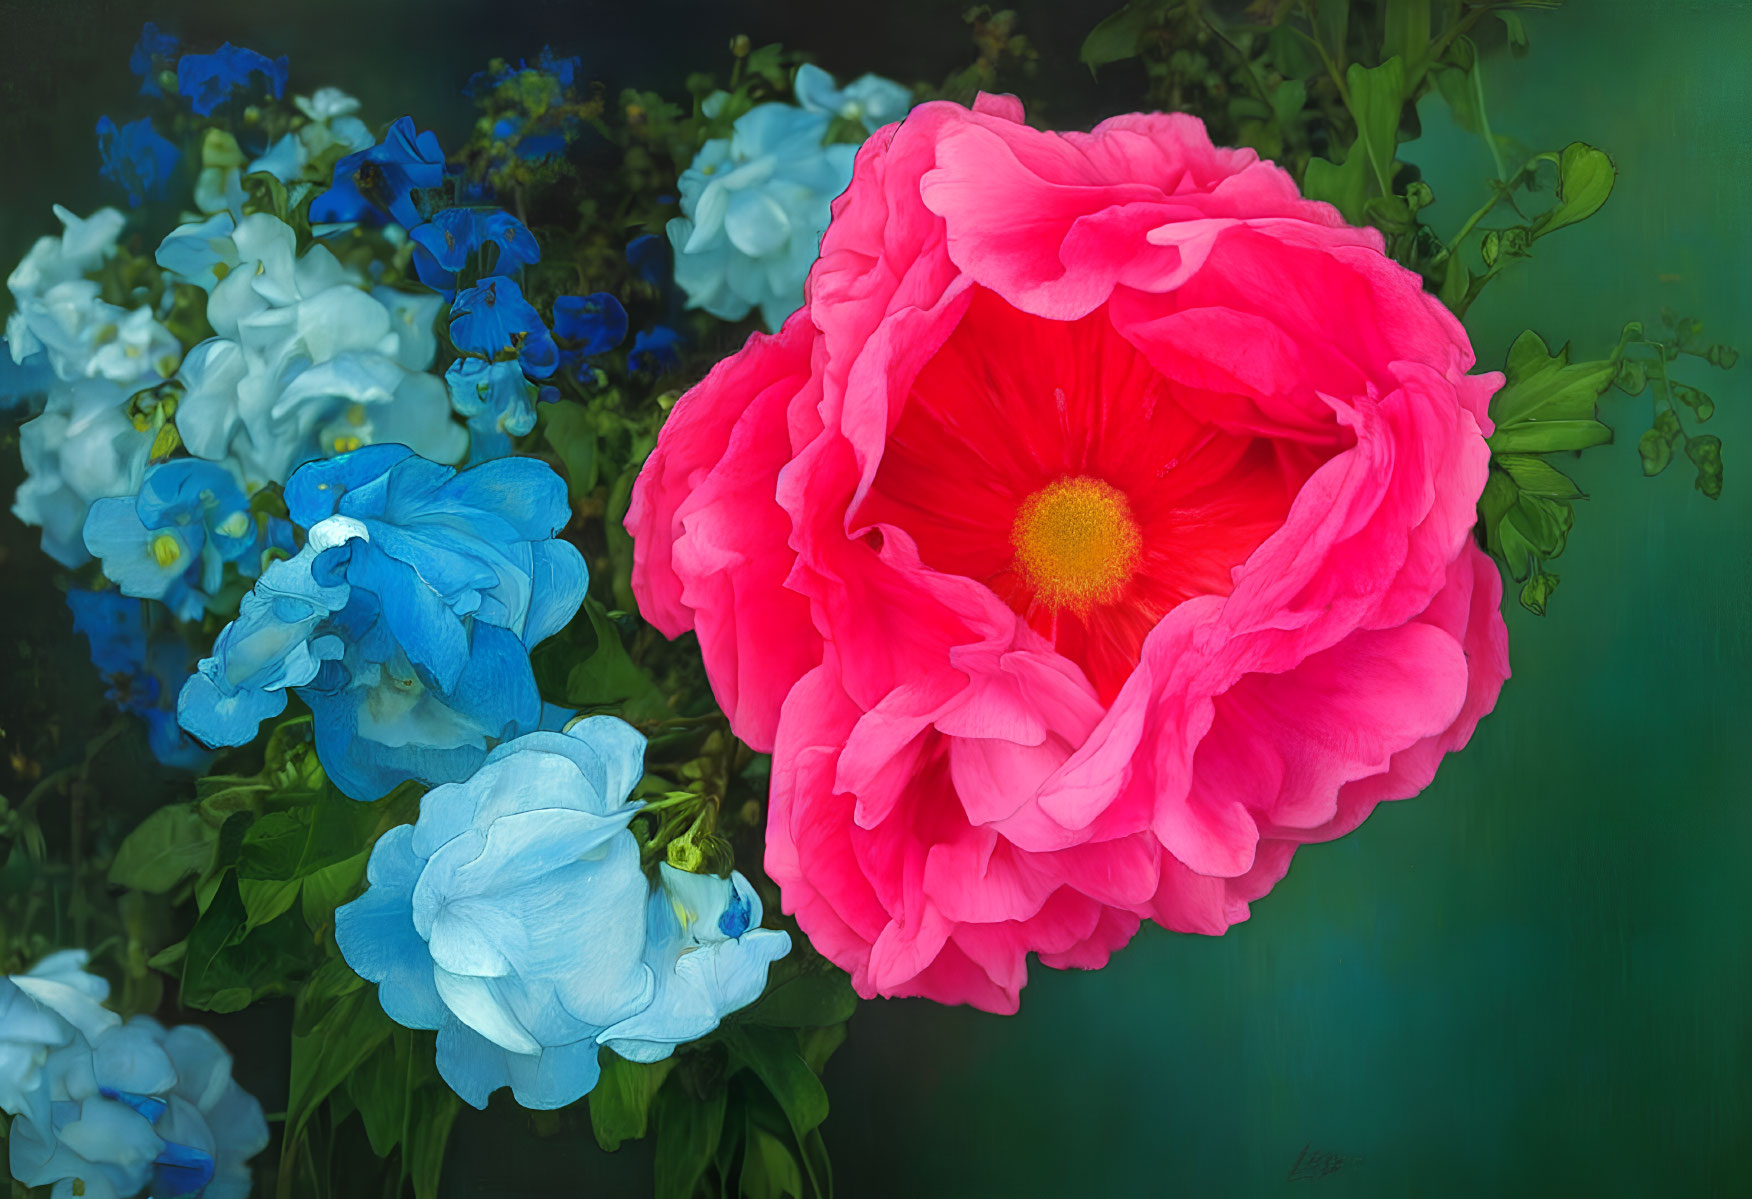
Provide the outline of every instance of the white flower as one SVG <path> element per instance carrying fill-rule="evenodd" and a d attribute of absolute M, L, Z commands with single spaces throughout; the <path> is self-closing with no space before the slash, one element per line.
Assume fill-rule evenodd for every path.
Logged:
<path fill-rule="evenodd" d="M 97 376 L 138 387 L 173 374 L 180 357 L 180 344 L 142 307 L 131 312 L 101 300 L 99 284 L 84 277 L 111 257 L 124 219 L 115 209 L 104 209 L 83 220 L 58 205 L 55 211 L 65 228 L 61 237 L 41 237 L 7 279 L 17 307 L 7 324 L 7 338 L 15 363 L 46 349 L 48 362 L 61 379 L 71 381 Z"/>
<path fill-rule="evenodd" d="M 285 134 L 272 145 L 267 152 L 249 165 L 248 172 L 266 171 L 288 185 L 301 181 L 313 183 L 329 181 L 314 164 L 325 152 L 338 145 L 345 154 L 371 147 L 376 142 L 370 131 L 354 113 L 360 108 L 359 101 L 336 87 L 319 89 L 313 96 L 295 96 L 294 103 L 309 121 L 295 132 Z"/>

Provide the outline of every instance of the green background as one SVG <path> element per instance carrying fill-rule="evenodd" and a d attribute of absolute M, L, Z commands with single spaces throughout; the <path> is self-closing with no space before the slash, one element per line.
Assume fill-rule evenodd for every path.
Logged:
<path fill-rule="evenodd" d="M 1724 498 L 1711 503 L 1691 488 L 1687 463 L 1643 481 L 1634 447 L 1649 401 L 1614 395 L 1602 412 L 1621 437 L 1573 467 L 1586 492 L 1549 617 L 1509 611 L 1513 678 L 1472 743 L 1419 799 L 1383 808 L 1355 835 L 1305 851 L 1250 921 L 1217 940 L 1147 929 L 1100 974 L 1036 971 L 1019 1016 L 1003 1018 L 911 1001 L 864 1004 L 826 1077 L 835 1107 L 825 1130 L 844 1196 L 1264 1195 L 1307 1186 L 1329 1196 L 1752 1194 L 1752 645 L 1752 407 L 1745 361 L 1730 375 L 1686 367 L 1681 376 L 1715 394 L 1728 468 Z M 10 263 L 49 225 L 48 203 L 103 203 L 89 130 L 97 114 L 126 104 L 125 57 L 143 18 L 291 57 L 295 90 L 336 82 L 363 97 L 374 120 L 410 111 L 445 134 L 469 115 L 453 88 L 489 54 L 531 54 L 544 40 L 585 57 L 586 72 L 675 92 L 686 71 L 718 66 L 732 32 L 813 50 L 842 76 L 871 68 L 903 78 L 937 78 L 966 58 L 955 5 L 289 3 L 273 5 L 0 4 L 1 259 Z M 1752 5 L 1601 0 L 1528 16 L 1532 56 L 1493 60 L 1484 76 L 1494 125 L 1537 149 L 1581 139 L 1609 150 L 1621 173 L 1612 201 L 1596 219 L 1552 238 L 1484 293 L 1468 323 L 1487 367 L 1525 326 L 1586 356 L 1605 353 L 1625 319 L 1653 321 L 1662 306 L 1704 319 L 1707 333 L 1752 352 L 1752 256 L 1744 226 L 1752 182 Z M 453 1142 L 447 1190 L 457 1196 L 649 1193 L 649 1144 L 608 1156 L 574 1135 L 537 1140 L 503 1093 L 485 1116 L 464 1114 Z M 1121 108 L 1142 84 L 1121 65 L 1093 84 L 1073 61 L 1076 39 L 1108 3 L 1016 4 L 1044 57 L 1037 89 L 1066 126 Z M 1489 156 L 1435 105 L 1426 108 L 1423 139 L 1400 150 L 1434 185 L 1439 227 L 1453 228 L 1483 197 Z M 247 1021 L 217 1021 L 271 1111 L 284 1045 Z M 47 596 L 47 560 L 21 556 L 22 532 L 6 517 L 10 564 L 8 606 Z M 1340 1168 L 1319 1177 L 1294 1177 L 1305 1150 Z"/>

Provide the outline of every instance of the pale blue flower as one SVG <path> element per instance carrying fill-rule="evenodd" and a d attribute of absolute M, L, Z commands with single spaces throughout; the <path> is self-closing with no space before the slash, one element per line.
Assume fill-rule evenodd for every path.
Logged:
<path fill-rule="evenodd" d="M 0 978 L 0 1109 L 13 1116 L 29 1115 L 45 1123 L 49 1118 L 49 1095 L 43 1071 L 51 1052 L 80 1040 L 92 1040 L 120 1023 L 119 1016 L 102 1006 L 110 991 L 107 981 L 86 971 L 90 956 L 85 950 L 68 950 L 46 956 L 26 973 Z"/>
<path fill-rule="evenodd" d="M 745 877 L 735 871 L 730 878 L 684 872 L 664 863 L 659 866 L 659 885 L 652 889 L 648 907 L 646 961 L 656 980 L 656 993 L 649 1007 L 604 1031 L 602 1042 L 625 1059 L 647 1063 L 668 1057 L 676 1045 L 699 1039 L 714 1030 L 725 1015 L 753 1003 L 764 990 L 770 964 L 790 951 L 788 933 L 760 928 L 763 912 L 760 899 Z"/>
<path fill-rule="evenodd" d="M 496 748 L 473 778 L 428 792 L 416 824 L 392 829 L 373 848 L 365 894 L 336 913 L 336 940 L 352 968 L 378 986 L 385 1013 L 406 1026 L 437 1030 L 437 1069 L 466 1102 L 483 1108 L 493 1090 L 509 1085 L 518 1104 L 543 1110 L 567 1105 L 589 1091 L 599 1078 L 598 1046 L 608 1042 L 648 1061 L 666 1057 L 675 1044 L 704 1035 L 727 1013 L 761 993 L 768 964 L 790 947 L 785 933 L 754 929 L 760 910 L 744 880 L 707 879 L 668 871 L 655 891 L 640 868 L 640 847 L 627 825 L 640 806 L 626 798 L 642 774 L 643 737 L 612 717 L 590 717 L 563 733 L 537 732 Z"/>
<path fill-rule="evenodd" d="M 838 88 L 832 76 L 820 67 L 806 63 L 799 67 L 794 82 L 793 89 L 798 105 L 806 110 L 858 122 L 868 133 L 903 118 L 912 104 L 912 91 L 905 86 L 877 75 L 867 73 L 842 89 Z"/>
<path fill-rule="evenodd" d="M 156 1199 L 184 1196 L 205 1199 L 242 1199 L 250 1193 L 249 1159 L 266 1147 L 269 1135 L 260 1104 L 231 1078 L 231 1057 L 212 1034 L 194 1025 L 166 1030 L 149 1017 L 138 1016 L 89 1038 L 81 1035 L 49 1054 L 35 1108 L 15 1118 L 8 1132 L 12 1176 L 30 1186 L 54 1185 L 54 1196 L 84 1195 L 87 1199 L 125 1199 L 147 1192 Z"/>
<path fill-rule="evenodd" d="M 676 252 L 675 281 L 688 294 L 688 305 L 725 320 L 738 320 L 757 306 L 767 326 L 775 331 L 802 303 L 804 281 L 818 255 L 820 239 L 829 222 L 831 201 L 850 183 L 855 147 L 849 144 L 822 145 L 831 117 L 789 105 L 770 103 L 756 106 L 735 121 L 732 138 L 707 141 L 680 180 L 681 217 L 669 221 L 666 230 Z"/>
<path fill-rule="evenodd" d="M 27 478 L 18 488 L 12 510 L 23 523 L 41 526 L 43 551 L 65 566 L 76 567 L 90 560 L 82 535 L 91 503 L 103 497 L 136 495 L 142 483 L 153 436 L 150 431 L 136 426 L 127 415 L 128 389 L 100 377 L 55 387 L 49 394 L 44 411 L 19 429 L 20 449 Z"/>
<path fill-rule="evenodd" d="M 409 778 L 433 784 L 467 777 L 499 742 L 541 727 L 542 707 L 528 659 L 529 650 L 568 623 L 582 601 L 587 578 L 581 554 L 554 534 L 571 518 L 564 482 L 545 463 L 529 458 L 501 459 L 459 472 L 413 455 L 403 446 L 382 445 L 308 464 L 292 477 L 284 494 L 292 520 L 309 531 L 299 555 L 271 565 L 179 697 L 179 718 L 185 728 L 209 745 L 242 744 L 254 736 L 258 722 L 284 709 L 286 689 L 296 689 L 314 712 L 317 755 L 334 783 L 354 798 L 372 800 Z"/>

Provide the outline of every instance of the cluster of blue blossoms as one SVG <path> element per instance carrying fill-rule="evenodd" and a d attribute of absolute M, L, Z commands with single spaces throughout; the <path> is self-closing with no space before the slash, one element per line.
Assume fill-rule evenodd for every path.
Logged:
<path fill-rule="evenodd" d="M 99 585 L 71 587 L 67 601 L 114 704 L 141 717 L 160 760 L 198 773 L 222 747 L 247 744 L 296 697 L 313 713 L 316 753 L 330 781 L 352 799 L 373 800 L 410 781 L 427 786 L 416 823 L 386 832 L 371 851 L 367 891 L 336 915 L 339 948 L 397 1022 L 437 1032 L 437 1068 L 459 1095 L 478 1107 L 500 1086 L 533 1109 L 565 1106 L 595 1086 L 601 1047 L 637 1062 L 657 1062 L 758 997 L 790 938 L 762 927 L 762 903 L 746 878 L 643 868 L 633 820 L 645 740 L 627 724 L 544 705 L 529 654 L 576 616 L 589 582 L 582 554 L 562 536 L 572 516 L 565 482 L 544 462 L 515 452 L 566 378 L 588 381 L 630 333 L 627 310 L 607 291 L 557 297 L 544 317 L 521 285 L 542 245 L 478 183 L 460 184 L 434 135 L 404 116 L 375 136 L 353 98 L 332 87 L 287 99 L 288 61 L 227 44 L 210 53 L 185 53 L 177 38 L 148 24 L 129 62 L 157 116 L 97 123 L 100 171 L 135 208 L 167 200 L 174 180 L 193 178 L 192 207 L 151 253 L 164 285 L 118 287 L 128 217 L 112 208 L 82 218 L 60 207 L 61 235 L 41 238 L 12 273 L 0 407 L 32 416 L 19 432 L 26 475 L 12 510 L 42 530 L 44 551 Z M 9 1113 L 13 1177 L 67 1194 L 235 1197 L 249 1193 L 248 1161 L 268 1140 L 259 1105 L 230 1080 L 230 1058 L 208 1032 L 121 1018 L 101 1005 L 108 989 L 76 951 L 0 982 L 0 1108 Z M 795 104 L 761 103 L 704 146 L 679 183 L 680 217 L 625 249 L 637 277 L 725 320 L 757 311 L 774 329 L 797 307 L 833 198 L 849 182 L 854 146 L 829 139 L 904 116 L 910 93 L 872 75 L 843 88 L 807 65 L 796 75 Z M 470 91 L 548 89 L 551 115 L 496 117 L 493 141 L 522 162 L 556 159 L 578 133 L 580 62 L 544 51 L 534 64 L 498 65 L 470 81 Z M 676 365 L 682 334 L 662 324 L 634 332 L 627 369 L 659 373 Z M 376 256 L 331 252 L 329 239 L 357 230 Z M 164 135 L 196 128 L 198 149 Z M 222 623 L 206 657 L 192 644 Z M 392 257 L 423 285 L 383 270 Z M 263 176 L 282 199 L 263 205 Z M 192 302 L 206 321 L 177 320 Z"/>

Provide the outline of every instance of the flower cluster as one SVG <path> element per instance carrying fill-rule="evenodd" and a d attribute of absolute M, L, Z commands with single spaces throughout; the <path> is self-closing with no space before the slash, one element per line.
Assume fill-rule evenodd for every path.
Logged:
<path fill-rule="evenodd" d="M 437 1030 L 437 1068 L 463 1100 L 482 1108 L 493 1091 L 509 1085 L 518 1103 L 541 1110 L 568 1105 L 596 1086 L 601 1045 L 632 1061 L 653 1062 L 712 1031 L 724 1016 L 752 1002 L 763 991 L 769 965 L 791 949 L 787 933 L 760 928 L 762 905 L 746 878 L 689 874 L 664 864 L 654 885 L 640 868 L 640 845 L 626 826 L 641 806 L 627 799 L 643 771 L 644 737 L 614 717 L 590 717 L 561 732 L 537 732 L 496 747 L 473 777 L 429 791 L 415 824 L 391 829 L 373 847 L 366 894 L 336 913 L 336 938 L 351 967 L 378 986 L 383 1010 L 405 1026 Z"/>
<path fill-rule="evenodd" d="M 675 280 L 687 292 L 689 305 L 724 320 L 739 320 L 757 307 L 769 329 L 776 330 L 803 301 L 803 285 L 828 224 L 830 203 L 852 179 L 853 143 L 823 144 L 836 117 L 856 125 L 861 135 L 904 115 L 912 97 L 905 87 L 869 74 L 840 91 L 826 72 L 807 64 L 799 69 L 794 87 L 798 105 L 760 103 L 736 119 L 730 137 L 708 140 L 679 180 L 682 216 L 668 222 L 667 232 L 676 252 Z M 712 117 L 728 97 L 720 92 L 706 101 L 705 112 Z"/>
<path fill-rule="evenodd" d="M 170 276 L 207 290 L 206 318 L 216 335 L 192 348 L 175 380 L 181 391 L 174 415 L 183 444 L 195 456 L 228 465 L 249 495 L 272 483 L 283 484 L 306 461 L 381 442 L 405 445 L 436 462 L 457 463 L 467 454 L 467 433 L 451 419 L 443 383 L 428 372 L 437 348 L 433 326 L 440 303 L 436 296 L 368 285 L 321 244 L 297 256 L 297 231 L 268 212 L 235 217 L 229 212 L 177 228 L 159 246 L 156 260 Z"/>
<path fill-rule="evenodd" d="M 147 305 L 125 310 L 102 299 L 95 276 L 115 255 L 124 217 L 115 209 L 104 209 L 83 220 L 59 205 L 55 210 L 65 229 L 60 237 L 41 237 L 7 279 L 16 307 L 8 322 L 6 340 L 14 363 L 43 363 L 54 372 L 43 411 L 19 431 L 26 476 L 12 510 L 25 523 L 43 527 L 43 549 L 63 565 L 76 566 L 89 559 L 81 535 L 90 504 L 99 498 L 134 494 L 142 483 L 152 440 L 147 424 L 128 412 L 129 396 L 176 373 L 183 349 Z"/>
<path fill-rule="evenodd" d="M 287 508 L 306 541 L 296 556 L 271 563 L 181 693 L 177 710 L 183 727 L 210 746 L 244 744 L 262 721 L 284 710 L 287 690 L 296 690 L 315 714 L 317 754 L 336 785 L 357 799 L 375 799 L 409 778 L 431 784 L 466 778 L 499 742 L 540 728 L 544 711 L 528 661 L 529 650 L 568 623 L 583 598 L 587 576 L 581 554 L 555 535 L 571 517 L 564 483 L 546 464 L 530 458 L 504 458 L 459 472 L 415 455 L 402 445 L 372 446 L 301 467 L 285 489 Z"/>
<path fill-rule="evenodd" d="M 27 973 L 0 979 L 0 1108 L 12 1117 L 8 1137 L 11 1176 L 27 1186 L 53 1186 L 55 1195 L 82 1195 L 94 1199 L 125 1199 L 138 1195 L 241 1199 L 250 1192 L 249 1159 L 268 1145 L 268 1130 L 260 1104 L 231 1078 L 231 1057 L 212 1034 L 192 1024 L 168 1030 L 146 1016 L 123 1020 L 103 1006 L 109 984 L 85 970 L 89 957 L 84 951 L 67 951 L 46 957 Z"/>

